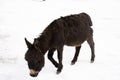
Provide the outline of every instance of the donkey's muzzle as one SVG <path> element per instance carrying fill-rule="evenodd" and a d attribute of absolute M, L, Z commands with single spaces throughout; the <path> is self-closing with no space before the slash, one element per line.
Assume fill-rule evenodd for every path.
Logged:
<path fill-rule="evenodd" d="M 39 72 L 40 71 L 36 71 L 32 69 L 30 71 L 30 76 L 34 77 L 38 77 L 37 76 Z"/>
<path fill-rule="evenodd" d="M 35 77 L 37 77 L 38 74 L 30 74 L 30 76 Z"/>

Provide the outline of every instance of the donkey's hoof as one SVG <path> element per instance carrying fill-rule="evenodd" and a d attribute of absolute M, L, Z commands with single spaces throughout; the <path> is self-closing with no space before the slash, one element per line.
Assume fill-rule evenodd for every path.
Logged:
<path fill-rule="evenodd" d="M 61 72 L 62 71 L 57 71 L 56 74 L 60 74 Z"/>
<path fill-rule="evenodd" d="M 71 65 L 74 65 L 75 63 L 76 62 L 71 62 Z"/>
<path fill-rule="evenodd" d="M 72 60 L 71 63 L 71 65 L 73 65 L 77 62 L 73 60 Z"/>
<path fill-rule="evenodd" d="M 56 73 L 56 74 L 60 74 L 61 73 L 61 69 L 58 69 Z"/>
<path fill-rule="evenodd" d="M 91 60 L 91 63 L 95 62 L 93 61 L 95 60 Z"/>

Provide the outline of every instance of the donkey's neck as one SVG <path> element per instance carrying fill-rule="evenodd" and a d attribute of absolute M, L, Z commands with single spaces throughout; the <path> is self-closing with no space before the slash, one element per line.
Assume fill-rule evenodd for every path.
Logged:
<path fill-rule="evenodd" d="M 39 42 L 38 45 L 41 50 L 42 53 L 45 54 L 49 48 L 49 44 L 50 38 L 49 36 L 45 34 L 41 34 L 40 37 L 37 38 Z"/>

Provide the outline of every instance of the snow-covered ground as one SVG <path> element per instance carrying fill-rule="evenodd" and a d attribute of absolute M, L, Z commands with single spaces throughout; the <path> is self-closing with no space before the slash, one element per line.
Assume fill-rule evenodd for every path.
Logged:
<path fill-rule="evenodd" d="M 120 27 L 120 14 L 120 1 L 118 0 L 48 0 L 44 1 L 36 0 L 0 0 L 0 80 L 120 80 Z M 90 61 L 90 55 L 91 57 L 90 49 L 86 42 L 83 44 L 80 55 L 78 61 L 75 65 L 70 65 L 70 63 L 73 57 L 74 53 L 74 47 L 69 47 L 65 46 L 64 49 L 64 54 L 63 63 L 64 67 L 62 71 L 59 75 L 56 75 L 56 69 L 47 58 L 46 56 L 45 62 L 45 66 L 43 69 L 36 78 L 29 76 L 29 70 L 27 66 L 27 62 L 24 59 L 24 55 L 27 49 L 24 39 L 26 36 L 29 41 L 33 42 L 33 39 L 39 36 L 39 35 L 47 26 L 51 22 L 55 19 L 60 18 L 58 17 L 73 14 L 82 13 L 80 12 L 85 12 L 89 14 L 91 16 L 93 23 L 94 34 L 95 46 L 95 51 L 96 57 L 95 62 L 91 64 Z"/>

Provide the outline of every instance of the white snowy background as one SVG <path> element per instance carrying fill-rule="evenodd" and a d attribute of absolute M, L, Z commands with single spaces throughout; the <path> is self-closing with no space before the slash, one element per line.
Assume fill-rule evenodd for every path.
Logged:
<path fill-rule="evenodd" d="M 120 80 L 120 1 L 118 0 L 48 0 L 44 1 L 36 0 L 0 0 L 0 80 Z M 29 76 L 29 70 L 27 64 L 28 63 L 24 60 L 24 56 L 27 49 L 24 39 L 26 37 L 31 42 L 33 42 L 33 39 L 39 36 L 42 31 L 55 19 L 59 18 L 60 16 L 64 16 L 72 14 L 77 14 L 82 12 L 86 12 L 90 15 L 93 22 L 93 26 L 92 27 L 94 30 L 95 52 L 96 55 L 95 62 L 91 64 L 90 61 L 90 55 L 91 57 L 90 49 L 86 42 L 82 45 L 81 52 L 78 59 L 77 63 L 74 65 L 70 65 L 70 63 L 74 55 L 75 49 L 74 47 L 69 47 L 65 46 L 64 49 L 64 53 L 63 64 L 64 66 L 62 72 L 58 75 L 56 75 L 56 69 L 47 58 L 45 54 L 45 66 L 36 78 Z M 56 54 L 54 57 L 56 58 Z"/>

